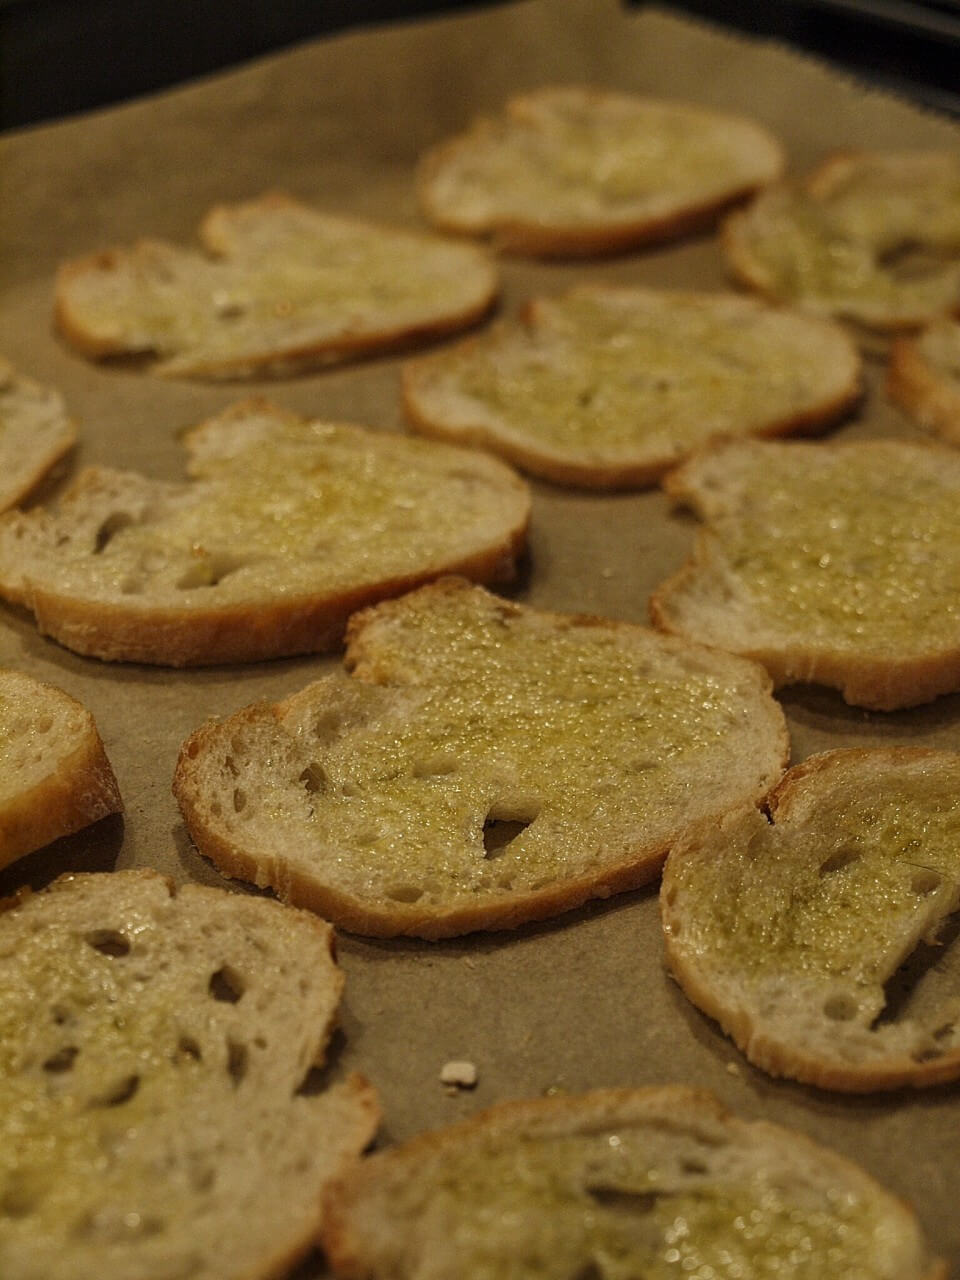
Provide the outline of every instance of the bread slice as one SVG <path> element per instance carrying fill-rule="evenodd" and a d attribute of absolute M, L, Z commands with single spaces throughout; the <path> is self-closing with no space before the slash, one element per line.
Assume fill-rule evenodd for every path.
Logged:
<path fill-rule="evenodd" d="M 935 431 L 951 444 L 960 444 L 960 321 L 944 320 L 929 326 L 916 336 L 902 337 L 892 343 L 886 385 L 887 394 L 919 422 Z"/>
<path fill-rule="evenodd" d="M 960 756 L 928 748 L 842 749 L 814 756 L 788 772 L 769 800 L 769 817 L 748 807 L 679 844 L 668 860 L 660 893 L 668 965 L 691 1000 L 717 1020 L 752 1062 L 769 1072 L 831 1089 L 858 1092 L 940 1084 L 960 1078 L 960 1004 L 954 964 L 942 944 L 956 935 L 960 914 L 960 819 L 955 802 L 960 778 Z"/>
<path fill-rule="evenodd" d="M 661 629 L 754 658 L 767 666 L 777 686 L 810 681 L 839 689 L 847 703 L 886 711 L 919 704 L 960 687 L 960 607 L 956 587 L 960 570 L 960 542 L 956 514 L 960 491 L 960 453 L 943 447 L 892 440 L 823 443 L 735 442 L 704 451 L 666 477 L 666 489 L 674 499 L 693 508 L 704 521 L 690 561 L 657 589 L 651 600 L 651 615 Z"/>
<path fill-rule="evenodd" d="M 419 341 L 465 327 L 486 314 L 499 288 L 493 261 L 478 248 L 419 233 L 329 215 L 274 192 L 249 202 L 212 209 L 200 227 L 206 253 L 149 239 L 70 262 L 61 267 L 56 284 L 55 314 L 61 332 L 78 351 L 92 357 L 150 353 L 160 358 L 154 369 L 160 375 L 212 379 L 283 375 Z"/>
<path fill-rule="evenodd" d="M 732 295 L 583 285 L 558 298 L 534 300 L 518 318 L 457 345 L 407 362 L 403 371 L 404 402 L 412 424 L 425 434 L 488 447 L 531 473 L 556 482 L 603 488 L 646 486 L 698 446 L 716 436 L 777 435 L 826 427 L 854 404 L 860 393 L 860 360 L 853 343 L 838 325 Z"/>
<path fill-rule="evenodd" d="M 92 715 L 77 701 L 59 689 L 15 670 L 0 670 L 0 867 L 123 808 L 117 783 Z"/>
<path fill-rule="evenodd" d="M 378 1108 L 372 1088 L 357 1075 L 322 1090 L 311 1072 L 323 1059 L 344 980 L 334 961 L 332 931 L 323 922 L 270 901 L 193 885 L 179 889 L 152 871 L 66 876 L 41 893 L 9 901 L 0 921 L 5 986 L 0 1011 L 0 1272 L 6 1280 L 89 1280 L 93 1276 L 177 1280 L 279 1280 L 317 1238 L 324 1187 L 360 1154 L 378 1125 Z"/>
<path fill-rule="evenodd" d="M 48 472 L 75 444 L 76 430 L 59 393 L 19 374 L 8 360 L 0 358 L 0 511 L 15 505 L 28 495 Z"/>
<path fill-rule="evenodd" d="M 722 238 L 730 265 L 740 279 L 770 298 L 799 305 L 819 313 L 840 316 L 881 331 L 913 328 L 960 310 L 960 156 L 951 152 L 915 152 L 848 153 L 832 157 L 801 182 L 779 185 L 762 192 L 750 206 L 731 215 L 724 224 Z"/>
<path fill-rule="evenodd" d="M 517 252 L 561 256 L 597 254 L 667 239 L 710 223 L 721 209 L 779 177 L 785 164 L 781 144 L 763 127 L 750 119 L 688 104 L 587 87 L 549 86 L 515 97 L 498 114 L 478 120 L 467 131 L 428 151 L 421 161 L 417 183 L 425 215 L 442 230 L 493 237 L 499 247 Z"/>
<path fill-rule="evenodd" d="M 786 766 L 786 726 L 761 668 L 624 623 L 548 614 L 502 600 L 461 580 L 445 580 L 355 616 L 350 622 L 346 662 L 352 673 L 319 680 L 274 706 L 256 705 L 199 728 L 182 747 L 173 787 L 194 842 L 226 873 L 272 887 L 286 900 L 318 911 L 346 929 L 370 935 L 439 938 L 475 930 L 514 927 L 647 882 L 657 875 L 668 848 L 691 823 L 767 794 Z"/>
<path fill-rule="evenodd" d="M 336 648 L 348 616 L 358 607 L 451 571 L 488 582 L 510 577 L 525 539 L 530 503 L 528 488 L 509 467 L 479 452 L 363 428 L 305 420 L 256 399 L 239 403 L 186 435 L 191 481 L 177 485 L 102 467 L 81 471 L 57 508 L 0 516 L 0 596 L 33 611 L 40 630 L 76 652 L 109 659 L 182 666 L 253 660 Z"/>
<path fill-rule="evenodd" d="M 804 1276 L 856 1277 L 860 1280 L 930 1280 L 947 1275 L 944 1263 L 930 1255 L 913 1212 L 856 1165 L 796 1131 L 732 1115 L 711 1093 L 675 1085 L 602 1091 L 500 1104 L 470 1119 L 369 1157 L 329 1191 L 323 1242 L 339 1280 L 386 1280 L 414 1276 L 442 1280 L 568 1280 L 572 1277 L 663 1278 L 682 1275 L 798 1280 Z"/>

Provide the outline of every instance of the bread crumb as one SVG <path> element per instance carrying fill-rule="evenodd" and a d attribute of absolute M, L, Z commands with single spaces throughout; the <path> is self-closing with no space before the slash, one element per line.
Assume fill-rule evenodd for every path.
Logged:
<path fill-rule="evenodd" d="M 741 1076 L 741 1070 L 739 1064 L 733 1061 L 729 1061 L 726 1065 L 726 1071 L 730 1074 L 736 1076 Z"/>
<path fill-rule="evenodd" d="M 458 1089 L 471 1089 L 475 1087 L 478 1079 L 477 1067 L 471 1061 L 455 1060 L 444 1064 L 440 1072 L 440 1079 L 450 1092 L 454 1092 Z"/>

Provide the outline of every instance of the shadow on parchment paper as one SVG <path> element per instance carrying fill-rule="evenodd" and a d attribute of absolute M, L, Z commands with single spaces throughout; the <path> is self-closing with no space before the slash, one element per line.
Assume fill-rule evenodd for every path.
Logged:
<path fill-rule="evenodd" d="M 61 838 L 34 852 L 17 859 L 0 872 L 0 898 L 10 897 L 24 886 L 39 891 L 61 875 L 69 873 L 111 871 L 115 869 L 123 841 L 124 822 L 121 814 L 110 815 L 74 834 Z"/>

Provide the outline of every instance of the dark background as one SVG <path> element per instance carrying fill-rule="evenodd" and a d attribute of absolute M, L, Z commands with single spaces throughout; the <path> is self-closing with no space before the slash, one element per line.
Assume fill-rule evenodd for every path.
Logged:
<path fill-rule="evenodd" d="M 420 18 L 439 11 L 480 7 L 480 0 L 161 0 L 0 0 L 0 129 L 22 126 L 118 101 L 200 76 L 297 42 L 353 26 Z M 673 7 L 742 30 L 784 39 L 938 109 L 960 115 L 960 0 L 674 0 Z"/>

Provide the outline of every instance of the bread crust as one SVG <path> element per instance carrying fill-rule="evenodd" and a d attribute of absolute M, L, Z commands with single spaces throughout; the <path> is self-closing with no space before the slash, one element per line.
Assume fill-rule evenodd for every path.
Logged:
<path fill-rule="evenodd" d="M 0 800 L 0 869 L 20 857 L 124 809 L 117 781 L 92 716 L 78 701 L 61 690 L 19 672 L 4 669 L 0 673 L 0 726 L 4 731 L 3 785 Z M 26 742 L 21 760 L 15 757 L 17 739 Z M 34 734 L 35 744 L 28 744 Z"/>
<path fill-rule="evenodd" d="M 930 638 L 920 625 L 896 645 L 864 628 L 862 638 L 814 621 L 791 623 L 772 613 L 772 601 L 755 600 L 741 570 L 731 562 L 726 536 L 739 537 L 749 519 L 757 528 L 755 546 L 765 546 L 765 528 L 773 529 L 777 518 L 764 513 L 765 487 L 771 482 L 764 451 L 779 449 L 781 458 L 794 457 L 795 521 L 804 509 L 812 519 L 821 511 L 820 528 L 809 535 L 808 561 L 814 541 L 828 558 L 837 540 L 828 528 L 830 518 L 849 520 L 850 538 L 856 537 L 860 506 L 848 516 L 811 505 L 804 506 L 802 485 L 808 468 L 833 459 L 837 467 L 847 458 L 851 468 L 886 465 L 890 475 L 925 477 L 947 489 L 953 476 L 960 485 L 960 469 L 955 453 L 933 444 L 898 441 L 865 441 L 840 443 L 780 445 L 736 442 L 704 451 L 664 478 L 664 489 L 678 505 L 689 505 L 706 522 L 697 535 L 690 560 L 655 589 L 649 601 L 651 619 L 661 629 L 726 648 L 764 664 L 777 688 L 796 683 L 817 683 L 838 689 L 848 704 L 886 711 L 915 706 L 960 688 L 960 632 Z M 791 569 L 791 524 L 780 529 L 783 564 L 776 600 L 788 604 L 791 592 L 813 582 L 818 571 L 805 561 Z M 889 508 L 891 529 L 909 508 L 905 489 Z M 854 583 L 861 602 L 870 599 L 872 577 Z M 856 498 L 869 509 L 867 479 Z M 874 574 L 884 572 L 886 564 L 879 552 Z M 917 557 L 914 576 L 924 572 L 924 557 Z M 922 501 L 914 504 L 919 519 L 925 514 Z M 930 550 L 936 540 L 926 545 L 926 559 L 935 562 Z M 892 501 L 878 491 L 876 502 Z M 777 456 L 767 453 L 772 468 Z M 849 585 L 843 599 L 852 599 Z"/>
<path fill-rule="evenodd" d="M 407 419 L 417 431 L 431 437 L 489 449 L 526 472 L 558 484 L 605 490 L 642 488 L 657 482 L 669 468 L 714 436 L 726 438 L 744 434 L 763 438 L 822 432 L 851 410 L 861 396 L 861 361 L 855 345 L 840 325 L 763 306 L 733 294 L 659 291 L 608 286 L 579 286 L 563 296 L 528 302 L 518 318 L 440 352 L 406 361 L 401 372 L 402 400 Z M 524 356 L 533 365 L 555 361 L 558 391 L 550 412 L 573 418 L 581 411 L 577 403 L 565 399 L 568 353 L 590 350 L 591 334 L 587 330 L 578 349 L 574 317 L 572 333 L 562 329 L 568 308 L 584 301 L 624 316 L 627 331 L 633 319 L 662 316 L 662 326 L 679 341 L 696 327 L 699 349 L 709 349 L 710 338 L 698 333 L 704 319 L 715 319 L 718 364 L 722 362 L 746 324 L 788 329 L 776 352 L 803 387 L 791 393 L 791 403 L 778 402 L 762 380 L 766 363 L 742 372 L 727 385 L 729 406 L 713 382 L 704 390 L 702 411 L 694 422 L 688 407 L 669 418 L 671 385 L 661 388 L 654 378 L 633 393 L 636 433 L 629 442 L 605 438 L 602 418 L 578 445 L 540 434 L 536 423 L 520 423 L 460 385 L 472 370 L 500 369 L 505 388 L 525 372 Z M 608 388 L 620 378 L 626 386 L 646 372 L 627 354 L 615 372 L 605 365 L 595 375 Z M 758 385 L 751 418 L 730 421 L 730 406 L 753 375 Z M 818 372 L 797 373 L 802 358 L 810 366 L 814 349 L 820 353 Z M 724 420 L 711 431 L 711 418 Z M 826 347 L 833 347 L 827 365 Z"/>
<path fill-rule="evenodd" d="M 323 1243 L 337 1280 L 385 1280 L 424 1263 L 424 1255 L 400 1224 L 399 1198 L 405 1186 L 420 1187 L 418 1223 L 429 1214 L 433 1194 L 448 1196 L 444 1220 L 448 1231 L 456 1231 L 458 1212 L 482 1214 L 486 1205 L 467 1199 L 462 1208 L 448 1198 L 452 1169 L 469 1156 L 480 1169 L 486 1156 L 511 1150 L 518 1143 L 526 1154 L 550 1142 L 601 1139 L 607 1134 L 623 1144 L 633 1128 L 657 1136 L 659 1156 L 669 1164 L 669 1139 L 702 1141 L 704 1150 L 736 1150 L 740 1177 L 763 1176 L 771 1160 L 783 1159 L 795 1181 L 843 1188 L 862 1203 L 874 1199 L 898 1225 L 896 1243 L 898 1258 L 883 1275 L 908 1280 L 946 1280 L 946 1263 L 929 1255 L 921 1240 L 912 1209 L 884 1191 L 863 1169 L 798 1132 L 760 1120 L 745 1120 L 726 1109 L 711 1092 L 670 1084 L 661 1086 L 597 1089 L 581 1095 L 501 1102 L 469 1119 L 419 1136 L 402 1145 L 369 1156 L 345 1178 L 332 1184 L 326 1196 Z M 707 1168 L 708 1157 L 690 1157 L 703 1181 L 697 1191 L 708 1196 L 713 1176 L 722 1187 L 722 1175 Z M 580 1175 L 589 1188 L 591 1171 L 586 1154 L 582 1155 L 583 1166 L 564 1171 L 565 1187 Z M 572 1258 L 537 1260 L 540 1267 L 556 1263 L 556 1271 L 536 1270 L 536 1275 L 567 1275 Z M 633 1205 L 626 1191 L 621 1212 L 649 1213 L 651 1205 L 638 1194 Z M 551 1211 L 536 1201 L 524 1211 L 533 1221 Z M 648 1186 L 656 1189 L 658 1176 L 668 1184 L 672 1175 L 653 1170 Z M 445 1241 L 427 1236 L 428 1247 L 442 1252 Z M 519 1254 L 517 1275 L 527 1274 Z M 490 1223 L 487 1229 L 496 1233 L 499 1224 Z"/>
<path fill-rule="evenodd" d="M 765 129 L 747 118 L 588 86 L 551 86 L 519 95 L 508 101 L 499 116 L 478 119 L 466 132 L 438 144 L 423 155 L 418 168 L 417 189 L 424 214 L 439 229 L 454 233 L 491 236 L 495 247 L 505 252 L 547 257 L 587 257 L 613 253 L 691 234 L 712 225 L 721 213 L 781 174 L 785 162 L 781 146 Z M 714 176 L 705 189 L 695 181 L 666 197 L 663 191 L 638 195 L 633 202 L 614 202 L 610 210 L 577 217 L 550 205 L 549 192 L 544 192 L 535 210 L 521 214 L 511 209 L 512 193 L 500 174 L 490 181 L 490 211 L 478 215 L 444 191 L 462 165 L 470 169 L 473 151 L 479 150 L 481 168 L 485 149 L 495 154 L 503 144 L 510 148 L 514 135 L 546 138 L 563 128 L 564 113 L 581 118 L 602 137 L 605 116 L 636 114 L 636 130 L 653 134 L 657 126 L 645 120 L 648 112 L 687 122 L 671 126 L 680 133 L 685 126 L 693 136 L 704 129 L 737 137 L 740 156 L 713 156 L 714 174 L 724 172 L 723 182 Z M 589 182 L 581 189 L 593 194 Z"/>
<path fill-rule="evenodd" d="M 930 748 L 896 747 L 838 749 L 817 754 L 788 770 L 765 803 L 767 832 L 762 818 L 749 821 L 746 812 L 728 815 L 712 828 L 705 827 L 669 855 L 661 884 L 660 902 L 667 966 L 691 1001 L 719 1024 L 751 1062 L 773 1076 L 785 1076 L 832 1092 L 865 1093 L 942 1085 L 960 1079 L 960 1035 L 951 1036 L 948 1029 L 960 1014 L 960 1006 L 947 1000 L 916 1015 L 887 1022 L 881 1016 L 886 998 L 879 985 L 950 912 L 960 908 L 960 898 L 940 909 L 932 924 L 915 925 L 895 957 L 878 964 L 878 975 L 863 997 L 849 995 L 857 975 L 837 966 L 808 980 L 812 960 L 804 960 L 798 947 L 776 986 L 763 970 L 759 976 L 727 950 L 725 935 L 713 940 L 701 925 L 695 889 L 698 866 L 710 868 L 711 900 L 725 905 L 728 893 L 736 891 L 737 858 L 751 859 L 752 875 L 778 876 L 780 863 L 763 867 L 761 855 L 782 857 L 774 840 L 792 841 L 798 857 L 840 868 L 859 857 L 859 846 L 839 843 L 829 825 L 846 792 L 881 798 L 903 778 L 940 774 L 946 779 L 960 776 L 960 756 Z M 771 917 L 789 910 L 794 881 L 787 881 L 783 896 L 771 897 Z M 857 911 L 856 893 L 852 890 L 843 901 L 843 912 Z M 869 950 L 849 961 L 872 966 Z M 892 945 L 882 936 L 872 941 L 876 950 Z M 825 813 L 823 830 L 817 826 L 818 811 Z M 724 879 L 724 858 L 730 864 L 729 878 Z M 910 856 L 925 861 L 924 850 Z"/>
<path fill-rule="evenodd" d="M 157 357 L 152 372 L 162 376 L 219 380 L 286 376 L 335 363 L 408 348 L 468 327 L 485 317 L 495 303 L 500 284 L 493 262 L 482 250 L 433 235 L 323 214 L 279 192 L 269 192 L 257 199 L 209 210 L 200 227 L 206 254 L 144 237 L 130 246 L 105 249 L 60 265 L 55 286 L 54 319 L 58 331 L 75 350 L 91 359 L 151 354 Z M 384 259 L 351 283 L 349 257 L 337 247 L 346 235 Z M 327 276 L 344 273 L 339 286 L 331 288 Z M 374 282 L 369 298 L 362 293 L 368 279 Z M 408 275 L 414 284 L 400 297 Z M 383 291 L 397 295 L 383 302 Z"/>

